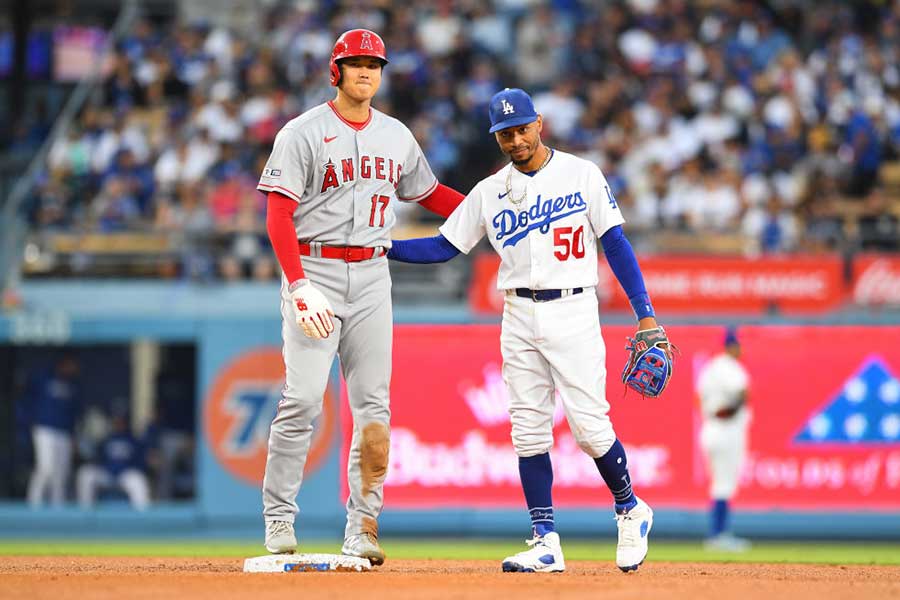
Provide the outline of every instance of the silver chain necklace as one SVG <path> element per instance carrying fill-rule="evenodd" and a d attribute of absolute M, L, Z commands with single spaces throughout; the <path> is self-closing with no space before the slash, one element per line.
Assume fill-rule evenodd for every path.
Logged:
<path fill-rule="evenodd" d="M 512 204 L 518 207 L 526 199 L 527 193 L 527 186 L 519 198 L 515 198 L 512 192 L 511 185 L 511 178 L 514 167 L 513 163 L 511 163 L 507 174 L 506 183 L 506 190 L 507 196 Z M 553 149 L 547 148 L 547 153 L 543 162 L 535 172 L 535 174 L 544 168 L 548 163 L 553 153 Z"/>

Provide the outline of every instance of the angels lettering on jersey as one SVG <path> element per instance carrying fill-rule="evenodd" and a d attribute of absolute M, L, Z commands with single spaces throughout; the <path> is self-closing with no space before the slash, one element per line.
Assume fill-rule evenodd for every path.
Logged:
<path fill-rule="evenodd" d="M 340 159 L 340 175 L 338 175 L 336 164 L 330 157 L 323 167 L 324 175 L 320 193 L 324 193 L 332 189 L 338 188 L 345 184 L 355 181 L 357 176 L 362 179 L 375 179 L 389 182 L 397 190 L 402 170 L 402 165 L 391 158 L 363 155 L 358 161 L 358 172 L 353 158 L 346 158 Z"/>

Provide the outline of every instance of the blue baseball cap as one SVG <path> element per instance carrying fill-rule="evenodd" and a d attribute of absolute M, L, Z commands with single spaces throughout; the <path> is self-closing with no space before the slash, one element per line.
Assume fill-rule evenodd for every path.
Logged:
<path fill-rule="evenodd" d="M 737 329 L 734 327 L 727 327 L 724 338 L 724 346 L 734 345 L 738 345 L 740 344 L 737 333 Z"/>
<path fill-rule="evenodd" d="M 491 123 L 490 133 L 511 127 L 515 127 L 533 122 L 538 118 L 531 97 L 523 90 L 516 88 L 507 88 L 493 95 L 490 104 L 489 111 Z"/>

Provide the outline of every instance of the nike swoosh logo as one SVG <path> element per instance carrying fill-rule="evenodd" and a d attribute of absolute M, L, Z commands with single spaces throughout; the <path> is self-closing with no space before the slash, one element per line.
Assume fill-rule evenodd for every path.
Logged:
<path fill-rule="evenodd" d="M 325 143 L 329 143 L 338 137 L 339 136 L 327 137 L 328 136 L 324 137 L 324 141 Z"/>
<path fill-rule="evenodd" d="M 501 199 L 505 197 L 509 193 L 508 191 L 502 194 L 498 194 L 498 199 Z"/>

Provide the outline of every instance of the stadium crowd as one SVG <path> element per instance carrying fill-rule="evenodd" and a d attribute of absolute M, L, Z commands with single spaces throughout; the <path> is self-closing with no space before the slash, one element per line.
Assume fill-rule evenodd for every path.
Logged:
<path fill-rule="evenodd" d="M 345 29 L 362 26 L 383 33 L 390 61 L 376 106 L 404 121 L 418 138 L 438 179 L 463 191 L 504 162 L 487 132 L 487 102 L 497 89 L 516 86 L 529 90 L 545 120 L 545 142 L 595 161 L 607 175 L 641 250 L 666 250 L 651 244 L 666 232 L 717 236 L 735 243 L 726 248 L 747 254 L 860 249 L 897 250 L 900 174 L 900 2 L 867 3 L 817 2 L 813 11 L 787 2 L 774 9 L 757 2 L 654 0 L 600 3 L 582 1 L 476 0 L 320 3 L 301 1 L 276 5 L 249 27 L 216 23 L 142 21 L 118 44 L 102 89 L 50 153 L 47 170 L 28 207 L 36 233 L 154 231 L 183 237 L 182 252 L 162 273 L 206 276 L 271 278 L 277 273 L 264 231 L 264 197 L 253 189 L 277 131 L 288 119 L 332 97 L 327 64 L 334 39 Z M 428 212 L 409 207 L 400 223 L 427 220 Z"/>

